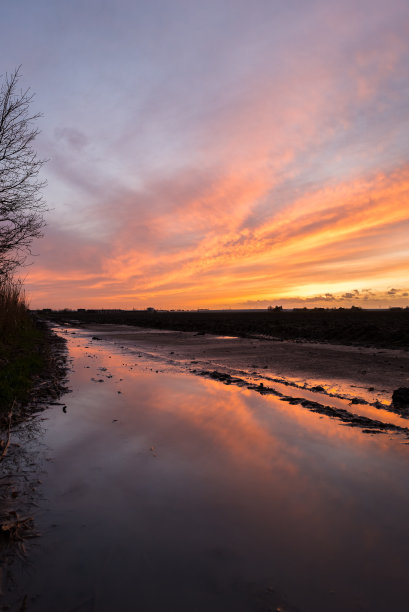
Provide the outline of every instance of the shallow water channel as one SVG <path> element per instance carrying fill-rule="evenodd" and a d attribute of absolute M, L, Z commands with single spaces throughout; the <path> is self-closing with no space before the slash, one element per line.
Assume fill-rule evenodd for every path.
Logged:
<path fill-rule="evenodd" d="M 27 611 L 236 611 L 271 610 L 315 612 L 408 610 L 409 600 L 409 447 L 406 439 L 398 434 L 369 435 L 327 417 L 250 390 L 180 372 L 158 361 L 142 358 L 108 341 L 92 342 L 86 331 L 76 330 L 75 335 L 68 334 L 68 347 L 72 365 L 69 382 L 72 392 L 61 398 L 67 408 L 57 405 L 41 415 L 43 431 L 36 448 L 36 461 L 41 469 L 41 494 L 35 514 L 36 525 L 43 535 L 30 545 L 28 559 L 16 574 L 16 600 L 27 594 Z"/>

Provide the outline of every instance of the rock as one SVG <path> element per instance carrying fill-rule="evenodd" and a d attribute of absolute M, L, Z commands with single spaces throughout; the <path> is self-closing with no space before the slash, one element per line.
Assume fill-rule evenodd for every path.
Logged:
<path fill-rule="evenodd" d="M 402 409 L 409 408 L 409 387 L 400 387 L 393 392 L 392 399 L 392 403 L 395 408 Z"/>

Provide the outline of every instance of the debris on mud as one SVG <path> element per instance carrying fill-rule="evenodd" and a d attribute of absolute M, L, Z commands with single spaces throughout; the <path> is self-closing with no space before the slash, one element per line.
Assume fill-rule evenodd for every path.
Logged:
<path fill-rule="evenodd" d="M 29 516 L 23 517 L 18 515 L 16 511 L 10 511 L 7 515 L 0 517 L 0 538 L 4 541 L 9 542 L 13 541 L 22 542 L 26 539 L 31 538 L 38 537 L 39 533 L 34 528 L 33 518 Z"/>

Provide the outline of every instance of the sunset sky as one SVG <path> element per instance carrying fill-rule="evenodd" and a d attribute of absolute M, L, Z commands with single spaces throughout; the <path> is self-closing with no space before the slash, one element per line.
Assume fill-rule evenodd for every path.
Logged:
<path fill-rule="evenodd" d="M 2 6 L 0 28 L 0 73 L 11 72 L 21 63 L 22 86 L 30 86 L 36 94 L 32 110 L 43 112 L 36 146 L 40 156 L 49 159 L 42 173 L 49 183 L 44 193 L 49 209 L 44 237 L 35 243 L 33 264 L 22 271 L 31 307 L 146 308 L 264 308 L 269 305 L 383 307 L 409 304 L 409 0 L 79 0 L 15 0 Z"/>

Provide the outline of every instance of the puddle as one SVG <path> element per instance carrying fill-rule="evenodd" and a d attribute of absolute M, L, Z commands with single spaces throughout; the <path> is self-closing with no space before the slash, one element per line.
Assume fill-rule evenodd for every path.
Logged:
<path fill-rule="evenodd" d="M 27 594 L 27 610 L 37 612 L 50 610 L 145 611 L 243 611 L 270 610 L 318 612 L 406 610 L 409 593 L 406 573 L 409 565 L 409 446 L 400 434 L 367 435 L 336 420 L 247 389 L 192 375 L 153 355 L 108 342 L 94 340 L 83 330 L 68 327 L 66 335 L 73 369 L 70 378 L 71 393 L 64 397 L 65 411 L 56 406 L 41 415 L 44 431 L 38 443 L 37 456 L 42 482 L 35 523 L 42 536 L 30 545 L 29 562 L 18 569 L 11 602 L 18 609 Z M 300 390 L 283 385 L 286 394 L 299 395 Z M 306 390 L 321 402 L 323 395 Z"/>

